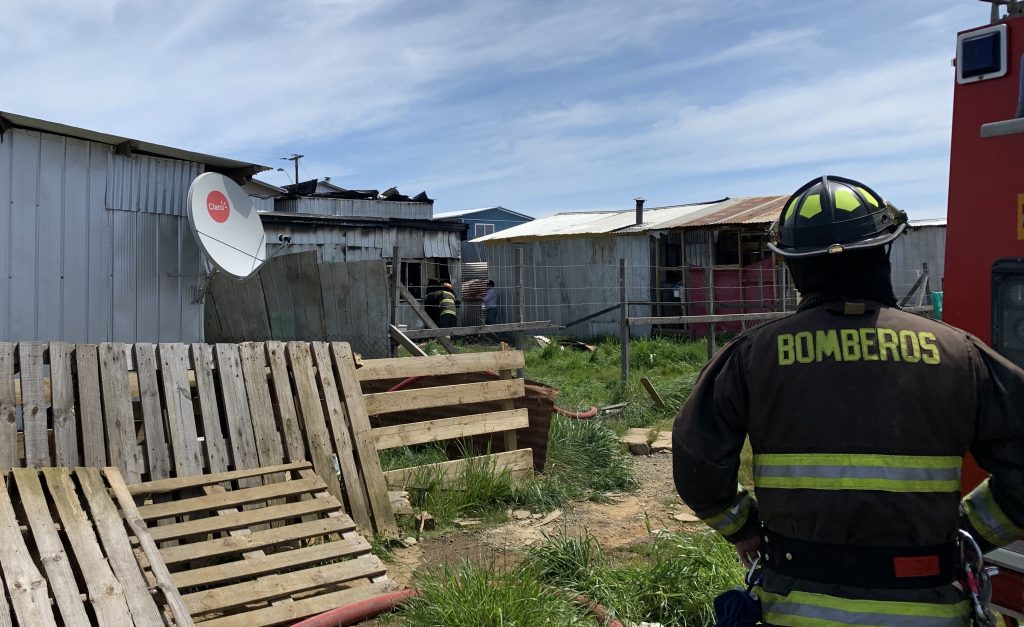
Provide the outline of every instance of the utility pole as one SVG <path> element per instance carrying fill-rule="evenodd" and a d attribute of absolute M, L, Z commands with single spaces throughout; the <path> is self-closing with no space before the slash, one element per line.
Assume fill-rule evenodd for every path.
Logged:
<path fill-rule="evenodd" d="M 288 160 L 293 161 L 294 165 L 295 173 L 294 184 L 297 185 L 299 181 L 299 160 L 305 156 L 303 155 L 293 153 L 290 157 L 283 157 L 282 160 Z"/>

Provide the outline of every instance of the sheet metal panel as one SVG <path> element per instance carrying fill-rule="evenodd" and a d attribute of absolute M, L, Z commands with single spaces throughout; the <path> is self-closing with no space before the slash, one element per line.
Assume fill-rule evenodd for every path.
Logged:
<path fill-rule="evenodd" d="M 161 294 L 164 280 L 159 271 L 158 259 L 168 247 L 160 231 L 159 214 L 139 214 L 136 218 L 136 256 L 137 282 L 135 286 L 136 318 L 136 341 L 153 342 L 159 341 L 159 330 L 165 310 L 161 305 Z M 141 298 L 137 297 L 147 292 L 155 293 L 156 298 Z"/>
<path fill-rule="evenodd" d="M 37 193 L 39 173 L 40 134 L 32 132 L 17 132 L 11 139 L 15 156 L 11 181 L 12 215 L 10 230 L 11 257 L 13 262 L 10 311 L 12 335 L 20 340 L 34 340 L 39 339 L 36 321 L 37 293 L 36 241 L 38 209 L 38 197 Z"/>
<path fill-rule="evenodd" d="M 204 316 L 203 305 L 197 301 L 203 269 L 203 261 L 202 254 L 186 218 L 176 220 L 179 271 L 182 275 L 180 279 L 179 305 L 181 325 L 178 334 L 186 342 L 204 341 Z M 172 338 L 174 330 L 168 327 L 161 327 L 161 342 L 180 341 Z"/>
<path fill-rule="evenodd" d="M 618 237 L 578 238 L 516 243 L 493 243 L 484 247 L 488 265 L 488 275 L 496 284 L 499 295 L 499 319 L 504 322 L 514 321 L 517 277 L 515 248 L 523 248 L 526 306 L 526 321 L 549 320 L 557 324 L 564 324 L 615 304 L 619 302 L 619 258 L 628 259 L 627 292 L 630 301 L 649 301 L 651 281 L 649 259 L 651 242 L 647 236 L 622 236 Z M 565 330 L 564 334 L 582 337 L 596 337 L 606 335 L 619 335 L 619 312 L 613 311 Z M 650 315 L 650 305 L 632 305 L 629 312 L 633 317 Z M 649 327 L 633 328 L 634 337 L 649 335 Z"/>
<path fill-rule="evenodd" d="M 87 257 L 82 260 L 87 265 L 89 273 L 88 302 L 88 342 L 108 341 L 113 337 L 112 240 L 113 211 L 106 210 L 104 206 L 107 175 L 107 160 L 106 149 L 98 149 L 97 145 L 93 144 L 90 151 L 90 169 L 88 175 L 88 185 L 89 201 L 86 207 L 88 222 L 88 238 Z"/>
<path fill-rule="evenodd" d="M 928 263 L 930 289 L 936 291 L 941 290 L 944 271 L 946 231 L 945 225 L 931 225 L 908 229 L 907 233 L 893 242 L 890 258 L 893 271 L 893 281 L 896 294 L 900 298 L 907 292 L 921 272 L 923 263 Z"/>
<path fill-rule="evenodd" d="M 193 288 L 198 279 L 177 277 L 183 267 L 181 257 L 188 255 L 187 271 L 198 274 L 201 257 L 183 216 L 106 209 L 109 175 L 110 147 L 82 140 L 21 130 L 5 133 L 0 148 L 0 282 L 0 339 L 84 342 L 121 341 L 196 341 L 202 339 L 202 310 L 180 286 L 184 280 Z M 135 174 L 123 166 L 118 176 L 137 179 L 138 205 L 159 207 L 156 194 L 179 190 L 196 166 L 166 162 Z M 167 255 L 158 268 L 159 255 Z M 172 181 L 170 188 L 160 181 Z"/>
<path fill-rule="evenodd" d="M 184 216 L 187 209 L 187 192 L 192 180 L 204 171 L 202 164 L 139 155 L 128 157 L 109 151 L 107 155 L 108 161 L 106 200 L 106 207 L 112 209 Z"/>
<path fill-rule="evenodd" d="M 293 212 L 332 216 L 357 217 L 400 218 L 430 220 L 433 214 L 433 205 L 429 203 L 420 203 L 376 200 L 311 197 L 303 197 L 282 202 L 279 210 Z"/>
<path fill-rule="evenodd" d="M 137 238 L 137 212 L 112 211 L 112 288 L 113 318 L 112 341 L 130 342 L 137 334 L 137 296 L 136 286 L 138 278 L 137 257 L 138 253 Z"/>
<path fill-rule="evenodd" d="M 11 302 L 11 282 L 10 278 L 11 270 L 11 220 L 13 199 L 12 194 L 11 179 L 13 163 L 12 156 L 13 133 L 3 135 L 4 141 L 0 142 L 0 338 L 9 338 Z"/>
<path fill-rule="evenodd" d="M 90 284 L 89 263 L 89 165 L 92 148 L 89 142 L 67 137 L 65 145 L 63 188 L 64 217 L 62 227 L 62 258 L 63 322 L 60 337 L 71 342 L 84 342 L 89 338 L 88 303 Z"/>
<path fill-rule="evenodd" d="M 40 145 L 40 157 L 38 187 L 36 245 L 36 277 L 37 289 L 36 312 L 37 336 L 43 339 L 61 336 L 63 311 L 62 276 L 61 270 L 63 251 L 62 243 L 63 197 L 63 177 L 65 154 L 65 144 L 63 136 L 42 135 Z"/>

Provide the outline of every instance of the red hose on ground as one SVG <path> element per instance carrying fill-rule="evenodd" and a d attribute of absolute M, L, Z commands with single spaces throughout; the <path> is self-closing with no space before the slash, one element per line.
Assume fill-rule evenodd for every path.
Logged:
<path fill-rule="evenodd" d="M 340 627 L 354 625 L 395 608 L 419 593 L 414 589 L 406 589 L 373 597 L 331 610 L 309 618 L 293 625 L 293 627 Z"/>
<path fill-rule="evenodd" d="M 357 624 L 397 607 L 418 594 L 416 589 L 405 589 L 396 592 L 388 593 L 360 601 L 316 615 L 293 625 L 293 627 L 345 627 Z M 576 595 L 575 600 L 589 610 L 598 620 L 603 627 L 624 627 L 620 621 L 611 617 L 607 609 L 603 606 L 583 595 Z"/>
<path fill-rule="evenodd" d="M 623 627 L 623 625 L 618 619 L 612 618 L 610 614 L 606 608 L 595 601 L 583 595 L 577 595 L 575 598 L 576 601 L 587 608 L 598 620 L 603 627 Z"/>
<path fill-rule="evenodd" d="M 576 419 L 590 419 L 596 416 L 598 412 L 598 407 L 593 406 L 588 410 L 584 412 L 575 412 L 555 406 L 554 411 L 559 414 Z"/>
<path fill-rule="evenodd" d="M 422 376 L 413 376 L 404 380 L 392 387 L 387 390 L 389 392 L 393 392 L 401 390 L 422 378 Z"/>

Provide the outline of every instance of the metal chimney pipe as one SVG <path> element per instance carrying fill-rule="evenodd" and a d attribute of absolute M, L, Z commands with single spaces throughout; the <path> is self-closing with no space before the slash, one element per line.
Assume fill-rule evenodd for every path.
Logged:
<path fill-rule="evenodd" d="M 643 215 L 645 199 L 642 197 L 638 197 L 634 199 L 636 204 L 635 209 L 636 213 L 635 222 L 636 225 L 643 225 Z"/>

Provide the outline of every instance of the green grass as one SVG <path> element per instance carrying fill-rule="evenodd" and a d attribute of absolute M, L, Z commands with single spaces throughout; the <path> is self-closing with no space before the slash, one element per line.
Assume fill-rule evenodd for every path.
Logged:
<path fill-rule="evenodd" d="M 648 426 L 670 422 L 692 389 L 700 370 L 706 361 L 706 346 L 705 342 L 663 338 L 633 339 L 630 344 L 630 376 L 624 389 L 621 384 L 620 347 L 618 340 L 606 339 L 598 342 L 594 353 L 567 348 L 563 349 L 554 343 L 543 349 L 531 349 L 526 352 L 526 371 L 529 378 L 559 388 L 558 406 L 568 409 L 585 410 L 592 405 L 601 406 L 624 402 L 628 405 L 622 412 L 612 417 L 609 423 L 620 433 L 627 428 Z M 664 408 L 657 407 L 639 381 L 644 377 L 649 378 L 666 403 Z"/>
<path fill-rule="evenodd" d="M 493 567 L 464 562 L 455 565 L 417 575 L 414 585 L 421 593 L 400 610 L 398 624 L 413 627 L 475 627 L 594 626 L 598 621 L 587 616 L 586 612 L 568 596 L 551 589 L 536 578 L 522 576 L 518 570 L 504 572 Z"/>
<path fill-rule="evenodd" d="M 609 608 L 621 619 L 628 622 L 658 622 L 666 627 L 683 626 L 704 626 L 714 622 L 713 599 L 720 593 L 741 583 L 744 573 L 731 546 L 713 533 L 689 534 L 666 534 L 655 536 L 651 543 L 641 547 L 633 558 L 618 562 L 608 559 L 592 537 L 561 536 L 550 538 L 543 544 L 530 550 L 522 568 L 545 583 L 584 594 Z"/>
<path fill-rule="evenodd" d="M 546 625 L 596 625 L 597 621 L 572 599 L 580 593 L 604 606 L 626 624 L 655 621 L 667 627 L 705 626 L 713 623 L 713 598 L 723 591 L 740 584 L 744 573 L 730 545 L 711 533 L 693 535 L 671 534 L 658 535 L 628 558 L 618 562 L 607 557 L 593 536 L 561 536 L 548 538 L 542 545 L 529 549 L 525 561 L 509 569 L 465 562 L 417 574 L 414 585 L 422 593 L 398 612 L 394 624 L 413 626 L 491 627 Z"/>

